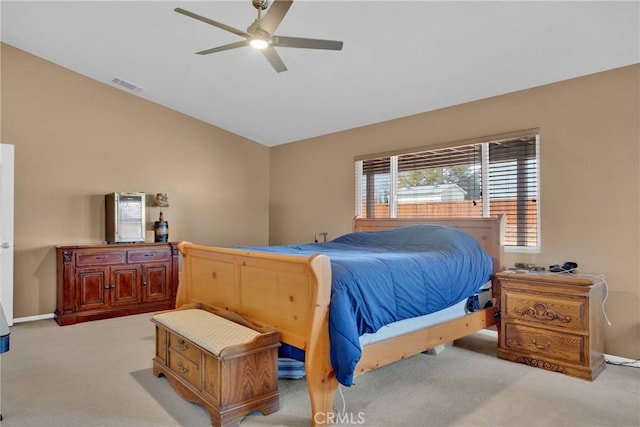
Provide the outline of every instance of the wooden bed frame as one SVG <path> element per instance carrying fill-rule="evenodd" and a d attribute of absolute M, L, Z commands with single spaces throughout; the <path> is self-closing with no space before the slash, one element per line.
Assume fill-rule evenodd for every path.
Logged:
<path fill-rule="evenodd" d="M 283 342 L 305 350 L 305 371 L 312 412 L 312 425 L 326 424 L 332 417 L 334 399 L 338 384 L 332 369 L 329 356 L 328 310 L 331 291 L 331 266 L 328 256 L 317 254 L 308 258 L 225 248 L 209 247 L 182 241 L 178 246 L 183 258 L 182 271 L 175 307 L 203 304 L 217 310 L 227 310 L 238 314 L 257 324 L 278 329 Z M 354 373 L 359 374 L 427 350 L 497 324 L 499 315 L 500 287 L 494 278 L 493 289 L 494 307 L 478 311 L 457 319 L 366 346 Z M 439 224 L 460 228 L 475 238 L 494 259 L 494 273 L 502 269 L 503 239 L 505 217 L 486 218 L 453 218 L 354 219 L 353 231 L 376 231 L 414 224 Z"/>

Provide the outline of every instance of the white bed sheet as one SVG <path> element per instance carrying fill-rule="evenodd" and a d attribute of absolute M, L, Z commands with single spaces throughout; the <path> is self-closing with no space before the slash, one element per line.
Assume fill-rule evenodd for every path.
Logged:
<path fill-rule="evenodd" d="M 375 333 L 361 335 L 360 340 L 361 346 L 377 342 L 400 335 L 461 317 L 468 313 L 467 307 L 467 298 L 451 307 L 431 314 L 415 318 L 402 320 L 389 325 L 384 326 Z M 305 377 L 305 369 L 304 362 L 292 359 L 284 358 L 278 358 L 279 378 L 298 379 Z M 486 303 L 492 299 L 491 282 L 487 282 L 482 288 L 482 292 L 478 293 L 480 308 L 484 308 Z"/>
<path fill-rule="evenodd" d="M 401 320 L 384 326 L 374 333 L 366 333 L 360 336 L 360 347 L 370 344 L 411 332 L 464 316 L 468 314 L 467 305 L 467 299 L 465 299 L 452 306 L 434 313 L 418 317 Z M 492 299 L 491 282 L 487 282 L 481 289 L 483 290 L 478 293 L 480 309 L 484 308 L 486 303 Z"/>

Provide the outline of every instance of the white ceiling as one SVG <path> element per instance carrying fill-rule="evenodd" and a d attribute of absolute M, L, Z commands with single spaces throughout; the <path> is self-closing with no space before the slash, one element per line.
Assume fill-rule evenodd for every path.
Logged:
<path fill-rule="evenodd" d="M 640 3 L 636 1 L 543 2 L 499 1 L 295 1 L 276 33 L 289 36 L 343 40 L 343 51 L 276 48 L 289 70 L 277 74 L 262 55 L 248 47 L 202 56 L 193 52 L 240 40 L 237 36 L 172 11 L 177 6 L 245 31 L 258 14 L 249 0 L 223 1 L 86 1 L 1 1 L 1 40 L 6 43 L 114 87 L 112 80 L 115 76 L 145 88 L 136 95 L 268 146 L 273 146 L 467 102 L 640 62 Z"/>

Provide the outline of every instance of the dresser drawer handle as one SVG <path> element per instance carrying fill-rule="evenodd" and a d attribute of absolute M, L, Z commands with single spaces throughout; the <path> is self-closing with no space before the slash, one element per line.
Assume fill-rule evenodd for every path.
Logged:
<path fill-rule="evenodd" d="M 183 365 L 182 362 L 178 362 L 177 367 L 178 374 L 179 373 L 183 375 L 189 372 L 189 368 Z"/>
<path fill-rule="evenodd" d="M 184 340 L 179 340 L 177 343 L 177 350 L 183 352 L 189 348 L 189 347 Z"/>
<path fill-rule="evenodd" d="M 145 253 L 144 256 L 147 257 L 154 257 L 155 255 L 155 253 Z"/>
<path fill-rule="evenodd" d="M 537 340 L 536 339 L 532 339 L 532 344 L 537 348 L 542 350 L 551 348 L 551 342 L 547 341 L 545 345 L 544 346 L 540 345 L 537 344 Z"/>

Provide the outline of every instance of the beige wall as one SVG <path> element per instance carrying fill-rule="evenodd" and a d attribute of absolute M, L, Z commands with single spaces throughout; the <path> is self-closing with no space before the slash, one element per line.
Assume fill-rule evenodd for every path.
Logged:
<path fill-rule="evenodd" d="M 84 77 L 2 43 L 2 90 L 1 143 L 15 144 L 15 255 L 14 318 L 53 313 L 55 309 L 55 245 L 68 244 L 101 243 L 104 239 L 104 194 L 117 191 L 167 192 L 171 206 L 164 210 L 172 241 L 187 240 L 209 244 L 268 244 L 269 151 L 266 147 L 144 100 L 119 89 Z M 147 208 L 148 238 L 152 242 L 151 222 L 158 218 L 158 208 Z"/>
<path fill-rule="evenodd" d="M 350 231 L 354 210 L 354 156 L 441 143 L 538 127 L 541 131 L 541 186 L 542 250 L 540 254 L 507 254 L 506 261 L 509 267 L 516 261 L 532 262 L 543 266 L 575 260 L 583 271 L 605 274 L 609 287 L 606 313 L 612 324 L 605 327 L 606 352 L 634 359 L 640 357 L 640 66 L 636 65 L 449 108 L 271 148 L 270 244 L 312 241 L 315 232 L 327 231 L 330 239 Z"/>
<path fill-rule="evenodd" d="M 167 192 L 172 206 L 165 210 L 172 240 L 189 240 L 213 245 L 310 242 L 316 232 L 327 231 L 330 239 L 349 231 L 354 211 L 354 155 L 427 145 L 536 127 L 541 129 L 541 177 L 542 253 L 534 255 L 507 255 L 508 266 L 516 260 L 546 265 L 574 259 L 583 270 L 605 274 L 611 291 L 605 308 L 612 325 L 606 327 L 606 352 L 636 359 L 640 354 L 640 67 L 636 65 L 555 84 L 268 149 L 253 142 L 74 73 L 2 43 L 1 62 L 1 142 L 16 145 L 15 260 L 15 318 L 51 313 L 55 310 L 55 244 L 99 243 L 104 239 L 103 194 L 114 191 Z M 148 221 L 154 221 L 157 209 L 147 209 Z"/>

